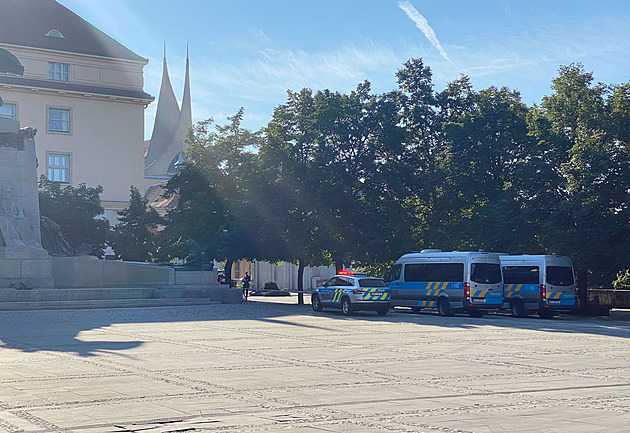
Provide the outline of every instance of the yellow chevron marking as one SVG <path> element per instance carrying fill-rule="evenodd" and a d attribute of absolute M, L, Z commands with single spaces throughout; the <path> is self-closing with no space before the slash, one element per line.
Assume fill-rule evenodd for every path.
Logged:
<path fill-rule="evenodd" d="M 440 290 L 445 290 L 445 289 L 448 284 L 448 282 L 444 282 Z"/>

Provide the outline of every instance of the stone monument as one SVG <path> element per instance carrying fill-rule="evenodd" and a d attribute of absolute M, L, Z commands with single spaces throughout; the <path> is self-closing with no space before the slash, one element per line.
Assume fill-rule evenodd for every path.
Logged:
<path fill-rule="evenodd" d="M 0 117 L 0 288 L 12 288 L 21 289 L 53 287 L 52 268 L 52 259 L 41 245 L 40 218 L 37 179 L 37 165 L 35 149 L 35 128 L 20 128 L 20 123 L 16 120 Z M 12 55 L 5 50 L 0 49 L 0 72 L 23 73 L 23 69 Z"/>

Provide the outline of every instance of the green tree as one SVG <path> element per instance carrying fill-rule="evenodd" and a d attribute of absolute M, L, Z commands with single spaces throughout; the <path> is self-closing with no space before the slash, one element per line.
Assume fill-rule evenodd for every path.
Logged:
<path fill-rule="evenodd" d="M 39 201 L 41 214 L 49 218 L 59 225 L 65 238 L 72 247 L 76 248 L 83 244 L 90 244 L 92 254 L 102 258 L 110 229 L 109 221 L 103 217 L 104 210 L 101 204 L 100 195 L 103 190 L 101 186 L 95 187 L 87 187 L 85 183 L 75 187 L 68 185 L 62 185 L 56 182 L 49 181 L 46 177 L 42 176 L 39 182 Z"/>
<path fill-rule="evenodd" d="M 521 102 L 520 94 L 509 89 L 492 87 L 476 92 L 472 90 L 467 78 L 463 78 L 445 90 L 448 96 L 438 95 L 439 100 L 449 102 L 441 108 L 441 136 L 444 141 L 444 155 L 442 166 L 446 176 L 442 190 L 440 212 L 448 211 L 449 218 L 440 215 L 441 228 L 452 238 L 446 242 L 457 248 L 482 248 L 486 250 L 511 252 L 541 250 L 536 238 L 537 228 L 526 211 L 527 203 L 521 196 L 531 190 L 530 181 L 542 154 L 529 134 L 528 122 L 529 108 Z M 459 95 L 458 104 L 453 104 L 454 95 Z M 464 90 L 454 92 L 453 86 Z"/>
<path fill-rule="evenodd" d="M 243 112 L 242 107 L 234 116 L 227 118 L 230 122 L 224 126 L 214 125 L 211 119 L 197 124 L 188 135 L 189 146 L 186 153 L 187 161 L 177 174 L 170 179 L 167 185 L 166 195 L 179 194 L 178 207 L 167 213 L 165 235 L 167 249 L 173 254 L 181 257 L 185 255 L 184 244 L 187 239 L 194 239 L 209 256 L 219 261 L 226 260 L 226 279 L 231 280 L 231 266 L 234 260 L 257 258 L 258 236 L 256 232 L 257 224 L 249 212 L 248 177 L 256 167 L 254 163 L 254 153 L 258 145 L 259 135 L 241 127 Z"/>
<path fill-rule="evenodd" d="M 627 145 L 628 133 L 627 109 L 630 105 L 627 85 L 614 87 L 593 83 L 593 75 L 584 71 L 583 66 L 577 63 L 560 68 L 558 77 L 553 80 L 553 94 L 543 99 L 542 113 L 549 121 L 551 132 L 555 138 L 555 147 L 566 154 L 559 167 L 561 182 L 557 189 L 557 199 L 542 233 L 544 245 L 551 251 L 572 256 L 576 264 L 580 286 L 585 290 L 587 275 L 591 284 L 609 286 L 619 270 L 629 268 L 628 249 L 630 215 L 628 209 L 628 172 L 630 164 Z M 581 290 L 583 302 L 587 291 Z"/>
<path fill-rule="evenodd" d="M 157 251 L 156 235 L 158 227 L 164 222 L 155 209 L 148 206 L 148 201 L 133 184 L 130 188 L 130 199 L 129 206 L 123 210 L 118 212 L 118 224 L 114 227 L 110 243 L 115 252 L 117 257 L 123 260 L 134 261 L 151 261 L 155 258 Z"/>
<path fill-rule="evenodd" d="M 273 200 L 277 210 L 276 215 L 284 229 L 278 239 L 283 239 L 285 260 L 298 263 L 298 302 L 301 302 L 302 274 L 304 266 L 343 262 L 373 263 L 382 260 L 390 260 L 392 254 L 397 254 L 396 239 L 410 239 L 411 229 L 402 201 L 397 195 L 399 182 L 397 162 L 402 150 L 401 140 L 402 134 L 397 122 L 397 101 L 390 95 L 371 95 L 368 82 L 360 84 L 351 94 L 343 94 L 326 90 L 317 92 L 307 89 L 297 92 L 289 92 L 287 102 L 276 109 L 267 130 L 266 140 L 260 152 L 261 166 L 272 168 L 262 171 L 268 175 L 266 186 L 279 200 Z"/>
<path fill-rule="evenodd" d="M 627 270 L 620 271 L 617 275 L 617 279 L 613 282 L 614 289 L 619 290 L 630 290 L 630 269 L 626 269 Z"/>

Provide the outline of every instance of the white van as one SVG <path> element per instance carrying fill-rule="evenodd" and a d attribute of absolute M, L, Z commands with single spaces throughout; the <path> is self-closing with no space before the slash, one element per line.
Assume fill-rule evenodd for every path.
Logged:
<path fill-rule="evenodd" d="M 503 281 L 499 256 L 493 253 L 483 252 L 443 252 L 439 250 L 424 250 L 419 253 L 409 253 L 401 256 L 384 278 L 391 290 L 391 306 L 410 307 L 415 313 L 423 308 L 437 308 L 440 315 L 450 316 L 458 312 L 465 312 L 474 317 L 480 317 L 491 311 L 500 309 L 503 299 Z"/>
<path fill-rule="evenodd" d="M 562 311 L 569 311 L 574 308 L 576 300 L 576 288 L 572 261 L 569 257 L 556 255 L 500 255 L 504 279 L 504 307 L 509 309 L 514 317 L 525 317 L 535 312 L 541 317 L 550 318 Z"/>

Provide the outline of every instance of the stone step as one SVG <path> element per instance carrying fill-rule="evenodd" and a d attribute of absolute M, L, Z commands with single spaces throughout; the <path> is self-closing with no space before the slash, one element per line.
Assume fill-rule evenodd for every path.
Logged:
<path fill-rule="evenodd" d="M 79 308 L 116 308 L 150 306 L 181 305 L 202 305 L 216 303 L 240 303 L 242 299 L 242 293 L 240 289 L 229 288 L 225 286 L 210 286 L 188 285 L 187 286 L 111 288 L 36 289 L 0 289 L 0 310 L 56 309 Z"/>
<path fill-rule="evenodd" d="M 208 305 L 221 304 L 221 301 L 213 300 L 206 298 L 163 298 L 161 299 L 124 299 L 102 300 L 59 301 L 19 302 L 0 302 L 0 311 L 35 310 L 52 310 L 75 309 L 127 308 L 150 307 L 176 306 L 199 305 Z"/>

